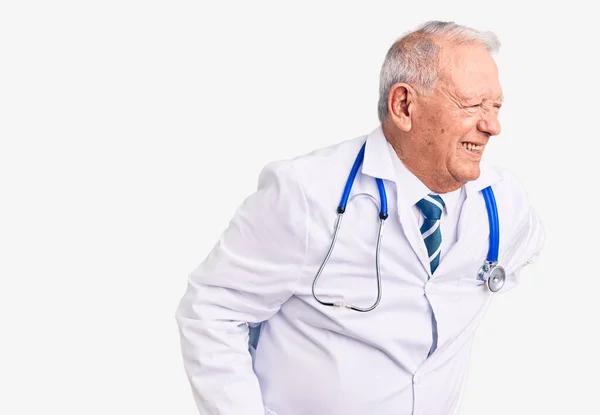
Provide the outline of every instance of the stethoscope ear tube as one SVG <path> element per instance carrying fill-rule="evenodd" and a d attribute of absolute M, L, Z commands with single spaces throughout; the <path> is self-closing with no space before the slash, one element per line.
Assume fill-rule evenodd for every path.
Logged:
<path fill-rule="evenodd" d="M 349 175 L 339 204 L 337 210 L 337 218 L 334 227 L 334 233 L 326 256 L 318 270 L 312 285 L 312 293 L 314 298 L 323 305 L 350 309 L 361 312 L 367 312 L 372 310 L 377 307 L 380 302 L 382 296 L 380 266 L 380 250 L 383 233 L 383 228 L 385 221 L 388 217 L 388 213 L 387 198 L 384 184 L 382 179 L 376 178 L 377 185 L 380 197 L 380 202 L 379 225 L 375 256 L 376 262 L 377 296 L 375 301 L 370 307 L 358 307 L 340 300 L 332 302 L 321 301 L 316 293 L 316 284 L 334 249 L 341 223 L 351 192 L 352 187 L 360 166 L 363 162 L 366 145 L 366 141 L 362 146 L 356 158 Z"/>

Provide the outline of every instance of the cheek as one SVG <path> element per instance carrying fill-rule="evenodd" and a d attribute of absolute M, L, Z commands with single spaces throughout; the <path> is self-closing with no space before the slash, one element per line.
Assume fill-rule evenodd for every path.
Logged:
<path fill-rule="evenodd" d="M 430 154 L 435 153 L 440 157 L 448 157 L 455 153 L 456 147 L 473 128 L 475 124 L 471 117 L 465 117 L 448 110 L 449 109 L 441 109 L 438 111 L 432 111 L 425 117 L 421 118 L 421 134 L 418 135 L 422 137 L 422 151 Z"/>
<path fill-rule="evenodd" d="M 476 124 L 476 120 L 472 118 L 464 118 L 460 119 L 456 119 L 452 124 L 440 129 L 440 134 L 444 134 L 444 135 L 452 148 L 464 141 L 468 141 L 468 137 L 472 136 L 473 134 L 477 132 Z"/>
<path fill-rule="evenodd" d="M 441 110 L 436 114 L 429 120 L 431 128 L 433 134 L 437 135 L 441 135 L 447 138 L 455 135 L 457 130 L 461 130 L 463 121 L 455 116 L 456 115 L 450 113 L 446 110 Z"/>
<path fill-rule="evenodd" d="M 465 136 L 474 132 L 477 132 L 477 123 L 480 118 L 473 116 L 468 116 L 470 117 L 465 117 L 461 119 L 457 123 L 457 129 L 459 129 L 462 135 Z"/>

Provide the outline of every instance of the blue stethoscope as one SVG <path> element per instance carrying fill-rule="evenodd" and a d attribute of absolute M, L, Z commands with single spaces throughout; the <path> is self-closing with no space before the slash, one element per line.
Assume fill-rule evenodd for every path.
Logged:
<path fill-rule="evenodd" d="M 372 306 L 364 308 L 348 304 L 342 301 L 326 302 L 319 299 L 315 292 L 317 282 L 334 249 L 341 223 L 350 195 L 353 183 L 364 158 L 366 142 L 361 148 L 355 160 L 346 183 L 337 211 L 337 217 L 334 227 L 334 232 L 328 252 L 313 281 L 312 288 L 312 294 L 317 301 L 325 306 L 342 307 L 362 312 L 367 312 L 376 308 L 381 299 L 380 250 L 384 222 L 388 217 L 387 198 L 384 184 L 382 179 L 376 178 L 380 199 L 379 223 L 378 236 L 376 246 L 376 256 L 377 298 Z M 493 192 L 490 186 L 483 189 L 482 192 L 486 205 L 490 230 L 489 247 L 486 260 L 477 273 L 477 279 L 485 282 L 491 292 L 497 292 L 503 287 L 506 277 L 504 268 L 498 264 L 499 240 L 499 223 L 497 207 Z"/>

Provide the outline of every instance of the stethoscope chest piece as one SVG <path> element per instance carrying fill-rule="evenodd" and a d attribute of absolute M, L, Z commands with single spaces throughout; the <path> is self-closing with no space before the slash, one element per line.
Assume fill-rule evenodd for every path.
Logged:
<path fill-rule="evenodd" d="M 501 290 L 505 283 L 506 278 L 506 274 L 504 268 L 496 263 L 492 262 L 486 261 L 479 270 L 478 275 L 478 279 L 486 282 L 490 291 L 497 292 Z"/>

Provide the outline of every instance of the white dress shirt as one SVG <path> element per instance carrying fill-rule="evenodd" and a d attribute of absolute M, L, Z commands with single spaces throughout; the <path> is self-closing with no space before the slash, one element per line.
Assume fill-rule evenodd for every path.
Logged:
<path fill-rule="evenodd" d="M 448 244 L 433 277 L 413 204 L 429 191 L 420 187 L 392 153 L 380 127 L 367 136 L 359 137 L 289 160 L 270 163 L 261 173 L 257 192 L 247 198 L 210 254 L 189 277 L 188 287 L 175 314 L 180 330 L 184 365 L 201 415 L 351 415 L 355 414 L 400 415 L 406 414 L 445 415 L 458 413 L 474 332 L 493 297 L 515 286 L 520 268 L 535 259 L 544 242 L 543 227 L 528 203 L 525 190 L 511 173 L 481 163 L 481 176 L 450 197 L 442 238 Z M 375 177 L 383 179 L 387 193 L 389 217 L 385 222 L 380 261 L 383 293 L 379 307 L 368 313 L 323 306 L 312 297 L 312 281 L 328 250 L 341 194 L 355 157 L 366 139 L 365 158 L 353 185 L 352 194 L 366 193 L 380 200 Z M 316 286 L 316 294 L 325 301 L 341 300 L 363 307 L 371 305 L 376 298 L 375 255 L 379 210 L 367 196 L 354 198 L 348 205 L 333 253 Z M 493 295 L 475 275 L 487 256 L 489 237 L 486 207 L 480 191 L 490 184 L 494 191 L 500 218 L 500 262 L 507 270 L 507 281 L 502 291 Z M 262 324 L 257 350 L 248 354 L 248 325 Z M 437 336 L 437 350 L 428 358 L 434 331 Z"/>

